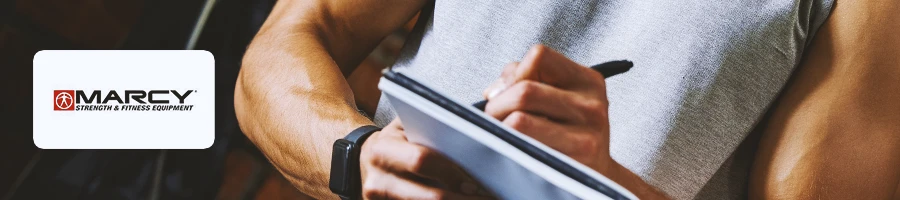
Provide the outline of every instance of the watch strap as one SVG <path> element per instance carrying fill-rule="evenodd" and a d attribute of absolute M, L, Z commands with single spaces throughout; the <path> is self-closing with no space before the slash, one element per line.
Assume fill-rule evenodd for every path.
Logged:
<path fill-rule="evenodd" d="M 334 147 L 334 151 L 332 157 L 332 165 L 329 186 L 329 188 L 343 200 L 358 199 L 361 197 L 361 184 L 360 163 L 359 159 L 362 145 L 369 136 L 373 133 L 380 130 L 377 126 L 370 125 L 366 125 L 355 129 L 342 139 L 335 142 Z"/>
<path fill-rule="evenodd" d="M 350 132 L 344 139 L 352 142 L 361 147 L 362 143 L 373 133 L 382 129 L 378 127 L 371 125 L 366 125 L 358 128 Z"/>

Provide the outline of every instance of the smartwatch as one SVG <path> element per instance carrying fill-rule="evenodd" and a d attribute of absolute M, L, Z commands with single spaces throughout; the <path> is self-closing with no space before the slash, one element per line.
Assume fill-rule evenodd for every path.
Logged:
<path fill-rule="evenodd" d="M 358 128 L 349 133 L 345 138 L 336 140 L 333 144 L 330 178 L 329 186 L 330 190 L 344 200 L 353 199 L 359 199 L 361 196 L 361 179 L 359 157 L 361 148 L 364 141 L 373 133 L 382 129 L 371 125 L 367 125 Z"/>

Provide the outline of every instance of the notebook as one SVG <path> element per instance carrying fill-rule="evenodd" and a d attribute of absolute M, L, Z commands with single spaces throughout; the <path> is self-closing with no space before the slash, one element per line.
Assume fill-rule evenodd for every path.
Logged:
<path fill-rule="evenodd" d="M 399 72 L 387 71 L 380 81 L 379 87 L 403 123 L 407 138 L 412 142 L 431 148 L 441 153 L 456 163 L 499 198 L 504 199 L 637 199 L 633 194 L 616 183 L 584 165 L 553 149 L 503 124 L 499 121 L 468 104 L 463 104 L 445 96 L 439 92 L 423 85 Z"/>

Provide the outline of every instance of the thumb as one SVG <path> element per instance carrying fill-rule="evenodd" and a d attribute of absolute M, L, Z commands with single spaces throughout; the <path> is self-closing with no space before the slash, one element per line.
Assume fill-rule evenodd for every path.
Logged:
<path fill-rule="evenodd" d="M 484 99 L 489 99 L 494 96 L 498 94 L 504 90 L 510 85 L 515 82 L 509 81 L 515 79 L 515 72 L 519 64 L 518 62 L 511 62 L 504 67 L 502 72 L 499 78 L 490 85 L 483 91 L 483 95 Z"/>

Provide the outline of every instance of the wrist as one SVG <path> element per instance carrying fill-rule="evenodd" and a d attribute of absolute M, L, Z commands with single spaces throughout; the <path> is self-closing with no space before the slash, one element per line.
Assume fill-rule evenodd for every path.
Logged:
<path fill-rule="evenodd" d="M 364 182 L 365 179 L 366 181 L 367 173 L 367 169 L 362 162 L 359 162 L 360 175 L 360 179 L 363 184 Z M 363 143 L 360 149 L 360 155 L 367 155 L 363 153 L 361 152 L 367 152 L 371 145 L 368 145 L 371 143 Z M 380 132 L 381 131 L 376 131 L 371 134 L 372 135 L 374 135 Z M 361 158 L 360 156 L 360 160 L 364 160 Z"/>
<path fill-rule="evenodd" d="M 345 138 L 334 141 L 332 155 L 330 176 L 329 181 L 329 189 L 334 193 L 338 195 L 343 199 L 359 199 L 361 188 L 362 173 L 360 161 L 360 153 L 365 142 L 370 135 L 380 130 L 377 126 L 366 125 L 351 131 Z"/>

